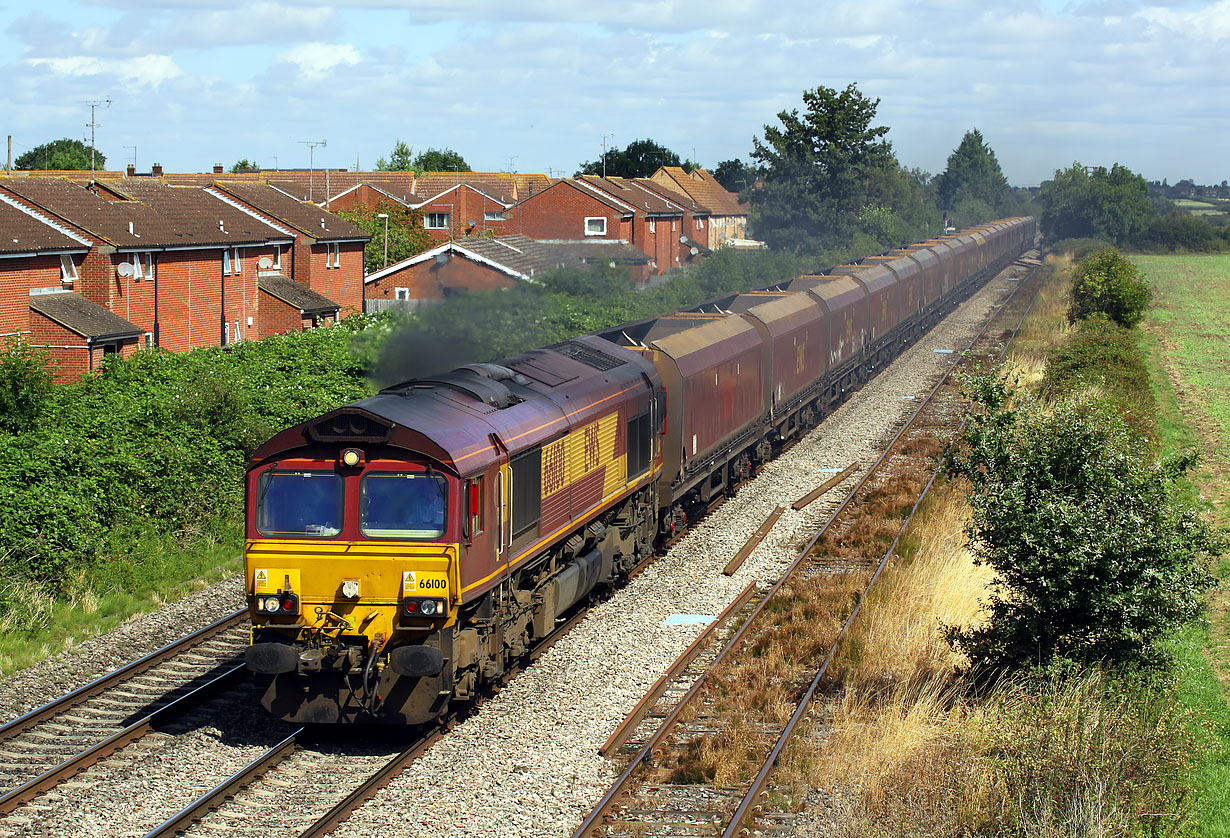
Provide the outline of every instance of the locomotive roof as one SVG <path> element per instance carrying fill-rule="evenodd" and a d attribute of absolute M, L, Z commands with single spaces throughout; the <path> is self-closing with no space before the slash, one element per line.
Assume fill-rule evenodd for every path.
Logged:
<path fill-rule="evenodd" d="M 381 442 L 428 456 L 461 475 L 484 469 L 499 456 L 498 444 L 514 452 L 551 439 L 606 412 L 639 390 L 650 393 L 647 381 L 659 380 L 654 366 L 641 355 L 592 336 L 585 336 L 489 364 L 476 364 L 386 388 L 380 393 L 279 433 L 254 454 L 253 462 L 284 456 L 325 442 Z"/>

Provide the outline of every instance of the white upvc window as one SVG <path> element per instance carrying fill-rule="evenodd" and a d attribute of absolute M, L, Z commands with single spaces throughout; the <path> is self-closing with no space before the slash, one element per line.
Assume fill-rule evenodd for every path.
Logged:
<path fill-rule="evenodd" d="M 704 229 L 704 219 L 697 217 L 696 220 L 696 227 L 699 231 L 699 229 Z"/>
<path fill-rule="evenodd" d="M 241 272 L 240 248 L 236 248 L 223 249 L 223 275 L 237 274 Z"/>
<path fill-rule="evenodd" d="M 274 245 L 274 253 L 272 257 L 272 262 L 271 269 L 280 270 L 282 266 L 281 263 L 282 249 L 282 245 Z"/>
<path fill-rule="evenodd" d="M 492 212 L 487 210 L 484 214 L 484 220 L 488 221 L 499 222 L 506 220 L 503 212 L 499 211 Z"/>
<path fill-rule="evenodd" d="M 586 236 L 605 236 L 607 231 L 607 217 L 585 217 L 585 227 L 584 231 Z"/>
<path fill-rule="evenodd" d="M 152 280 L 154 277 L 153 251 L 133 252 L 133 280 L 149 279 Z"/>
<path fill-rule="evenodd" d="M 410 289 L 407 287 L 395 287 L 395 300 L 402 301 L 406 301 L 410 300 Z"/>
<path fill-rule="evenodd" d="M 449 225 L 449 213 L 430 212 L 425 215 L 425 220 L 424 225 L 426 229 L 448 229 Z"/>
<path fill-rule="evenodd" d="M 650 233 L 656 233 L 656 221 L 653 219 L 649 219 L 648 224 L 648 228 Z"/>
<path fill-rule="evenodd" d="M 677 227 L 676 226 L 677 222 L 674 220 L 672 220 L 671 225 L 671 232 L 675 232 L 677 231 Z"/>
<path fill-rule="evenodd" d="M 78 278 L 77 270 L 71 256 L 67 254 L 61 254 L 60 258 L 61 268 L 61 283 L 70 284 Z"/>
<path fill-rule="evenodd" d="M 326 268 L 336 268 L 340 267 L 340 243 L 327 243 Z"/>

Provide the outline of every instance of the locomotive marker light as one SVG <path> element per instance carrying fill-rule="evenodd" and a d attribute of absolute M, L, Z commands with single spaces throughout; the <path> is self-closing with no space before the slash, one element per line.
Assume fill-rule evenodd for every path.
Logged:
<path fill-rule="evenodd" d="M 340 459 L 342 464 L 347 467 L 352 468 L 360 466 L 364 460 L 364 453 L 361 449 L 353 448 L 347 448 L 342 451 Z"/>
<path fill-rule="evenodd" d="M 343 596 L 350 599 L 358 599 L 360 594 L 360 583 L 358 579 L 345 579 L 342 584 L 341 591 Z"/>

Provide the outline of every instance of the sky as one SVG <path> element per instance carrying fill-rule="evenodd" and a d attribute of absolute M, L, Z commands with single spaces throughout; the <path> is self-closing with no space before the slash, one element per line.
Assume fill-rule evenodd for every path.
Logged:
<path fill-rule="evenodd" d="M 648 137 L 710 168 L 729 158 L 749 159 L 753 141 L 783 111 L 802 107 L 803 90 L 850 85 L 879 102 L 877 117 L 902 164 L 939 174 L 966 131 L 978 127 L 1013 185 L 1036 185 L 1067 165 L 1124 165 L 1152 180 L 1219 183 L 1230 175 L 1230 2 L 995 0 L 793 2 L 789 0 L 629 0 L 605 3 L 545 0 L 55 0 L 0 2 L 0 134 L 12 135 L 13 157 L 50 139 L 89 137 L 90 102 L 108 102 L 95 110 L 96 144 L 112 169 L 161 163 L 166 171 L 202 171 L 246 158 L 265 168 L 370 168 L 400 139 L 416 150 L 452 147 L 477 171 L 515 171 L 567 176 L 610 146 Z"/>

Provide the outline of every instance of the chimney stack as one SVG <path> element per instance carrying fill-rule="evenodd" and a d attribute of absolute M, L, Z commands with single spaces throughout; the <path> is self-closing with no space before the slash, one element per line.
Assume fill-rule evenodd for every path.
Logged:
<path fill-rule="evenodd" d="M 126 176 L 131 178 L 136 176 L 136 168 L 135 164 L 128 164 L 126 170 Z"/>
<path fill-rule="evenodd" d="M 224 167 L 220 164 L 215 164 L 213 167 L 213 174 L 222 174 L 224 171 Z"/>
<path fill-rule="evenodd" d="M 163 175 L 163 168 L 161 164 L 156 163 L 151 166 L 151 176 L 159 177 Z"/>

